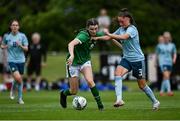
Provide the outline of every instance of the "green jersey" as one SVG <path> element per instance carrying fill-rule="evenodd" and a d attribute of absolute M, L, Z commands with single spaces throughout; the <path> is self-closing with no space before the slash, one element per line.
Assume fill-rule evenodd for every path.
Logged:
<path fill-rule="evenodd" d="M 74 66 L 81 65 L 90 60 L 91 58 L 90 53 L 92 48 L 94 47 L 95 43 L 92 39 L 91 41 L 91 37 L 87 30 L 83 30 L 85 31 L 80 31 L 75 38 L 76 40 L 77 38 L 80 42 L 80 44 L 79 44 L 74 47 L 74 59 L 72 65 Z M 104 35 L 103 32 L 97 32 L 96 36 L 102 36 Z M 67 57 L 68 59 L 70 55 L 69 52 Z"/>

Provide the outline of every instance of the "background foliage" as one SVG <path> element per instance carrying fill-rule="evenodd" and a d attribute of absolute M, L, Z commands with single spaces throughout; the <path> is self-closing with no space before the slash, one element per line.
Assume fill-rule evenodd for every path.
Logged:
<path fill-rule="evenodd" d="M 65 51 L 67 43 L 72 40 L 75 34 L 74 31 L 85 27 L 85 23 L 87 19 L 93 17 L 97 17 L 101 8 L 106 8 L 109 14 L 112 18 L 116 16 L 120 9 L 124 7 L 128 8 L 133 14 L 139 29 L 140 36 L 143 49 L 152 51 L 156 44 L 156 40 L 157 36 L 167 30 L 171 32 L 173 36 L 174 41 L 177 45 L 177 47 L 180 47 L 180 42 L 178 42 L 179 31 L 180 19 L 180 13 L 179 15 L 180 7 L 180 0 L 118 0 L 0 0 L 0 35 L 1 35 L 8 31 L 9 21 L 14 18 L 18 18 L 20 22 L 21 26 L 21 30 L 29 37 L 33 32 L 37 31 L 42 34 L 42 41 L 48 46 L 49 50 L 60 51 Z M 114 31 L 118 27 L 116 23 L 113 23 L 111 27 L 111 31 Z"/>

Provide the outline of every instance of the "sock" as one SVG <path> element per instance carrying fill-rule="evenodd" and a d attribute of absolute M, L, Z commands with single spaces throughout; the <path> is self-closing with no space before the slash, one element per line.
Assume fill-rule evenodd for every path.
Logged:
<path fill-rule="evenodd" d="M 19 100 L 22 99 L 23 86 L 23 82 L 19 83 L 18 84 L 18 98 Z"/>
<path fill-rule="evenodd" d="M 165 80 L 163 80 L 161 84 L 161 88 L 160 92 L 163 93 L 167 90 L 166 89 Z"/>
<path fill-rule="evenodd" d="M 64 89 L 63 94 L 66 96 L 73 95 L 71 94 L 69 89 L 65 90 Z"/>
<path fill-rule="evenodd" d="M 27 88 L 26 86 L 27 90 L 29 90 L 31 89 L 31 84 L 32 83 L 28 82 L 26 84 Z"/>
<path fill-rule="evenodd" d="M 93 87 L 89 89 L 91 89 L 91 93 L 92 93 L 98 105 L 101 105 L 102 103 L 99 95 L 99 91 L 97 90 L 96 86 Z"/>
<path fill-rule="evenodd" d="M 116 101 L 121 101 L 122 99 L 122 77 L 120 76 L 116 76 L 115 79 L 115 91 L 117 99 Z"/>
<path fill-rule="evenodd" d="M 17 82 L 14 80 L 13 80 L 11 88 L 11 91 L 14 92 L 15 91 Z"/>
<path fill-rule="evenodd" d="M 165 80 L 165 87 L 167 92 L 171 92 L 171 89 L 170 80 Z"/>
<path fill-rule="evenodd" d="M 157 100 L 154 95 L 154 94 L 150 88 L 148 88 L 150 87 L 146 85 L 143 89 L 143 90 L 145 93 L 150 99 L 153 103 L 157 102 Z"/>

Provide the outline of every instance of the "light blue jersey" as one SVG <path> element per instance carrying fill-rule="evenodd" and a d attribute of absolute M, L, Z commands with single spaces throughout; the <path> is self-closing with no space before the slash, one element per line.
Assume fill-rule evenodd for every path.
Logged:
<path fill-rule="evenodd" d="M 173 62 L 172 57 L 174 56 L 172 55 L 176 53 L 176 48 L 174 43 L 169 43 L 167 44 L 158 44 L 156 48 L 156 53 L 158 56 L 158 61 L 160 66 L 167 65 L 168 65 L 172 66 Z"/>
<path fill-rule="evenodd" d="M 24 63 L 25 61 L 25 57 L 23 49 L 16 44 L 17 41 L 21 41 L 19 42 L 24 46 L 28 46 L 28 41 L 26 35 L 23 33 L 19 32 L 15 35 L 11 34 L 13 33 L 6 34 L 4 35 L 3 40 L 3 45 L 7 45 L 9 47 L 7 48 L 8 54 L 8 62 L 19 63 Z"/>
<path fill-rule="evenodd" d="M 144 59 L 144 55 L 141 49 L 139 41 L 139 36 L 137 28 L 133 25 L 131 25 L 127 28 L 125 28 L 121 27 L 114 32 L 113 34 L 120 35 L 124 34 L 128 34 L 130 37 L 126 40 L 120 40 L 123 48 L 123 58 L 124 58 L 131 62 L 143 61 Z"/>

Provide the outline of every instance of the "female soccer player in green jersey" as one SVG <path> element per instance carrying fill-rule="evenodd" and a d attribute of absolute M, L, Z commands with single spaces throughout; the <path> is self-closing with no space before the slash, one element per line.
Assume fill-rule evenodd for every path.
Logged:
<path fill-rule="evenodd" d="M 98 107 L 99 110 L 103 110 L 104 106 L 103 105 L 100 97 L 99 92 L 96 87 L 93 78 L 93 76 L 91 64 L 90 58 L 91 60 L 90 54 L 92 47 L 93 49 L 94 43 L 91 39 L 91 37 L 100 36 L 104 35 L 103 34 L 98 32 L 98 23 L 96 19 L 92 18 L 87 21 L 86 28 L 85 30 L 79 32 L 75 38 L 68 44 L 68 49 L 69 53 L 67 59 L 67 75 L 69 79 L 70 89 L 65 90 L 61 91 L 60 96 L 60 103 L 63 108 L 66 108 L 67 106 L 66 97 L 72 95 L 76 95 L 79 87 L 78 79 L 80 72 L 83 74 L 88 84 L 95 99 L 97 103 Z"/>
<path fill-rule="evenodd" d="M 12 20 L 10 24 L 10 26 L 11 32 L 4 35 L 3 40 L 1 47 L 2 48 L 4 49 L 7 48 L 8 56 L 8 64 L 12 73 L 12 75 L 15 81 L 13 82 L 10 94 L 10 98 L 12 99 L 16 98 L 14 96 L 14 91 L 16 86 L 15 83 L 19 84 L 18 85 L 18 103 L 20 104 L 24 104 L 24 102 L 22 98 L 23 81 L 22 76 L 24 72 L 24 68 L 25 58 L 24 51 L 28 51 L 28 41 L 26 35 L 23 33 L 19 32 L 19 22 L 16 20 Z"/>

